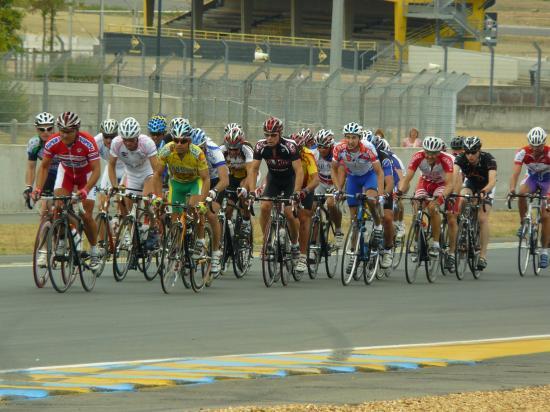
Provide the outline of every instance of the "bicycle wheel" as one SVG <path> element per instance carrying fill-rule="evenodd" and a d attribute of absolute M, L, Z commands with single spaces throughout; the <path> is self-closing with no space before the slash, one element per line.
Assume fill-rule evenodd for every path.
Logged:
<path fill-rule="evenodd" d="M 99 213 L 95 219 L 97 226 L 97 245 L 101 259 L 100 267 L 96 271 L 95 276 L 97 277 L 101 276 L 106 264 L 106 262 L 109 256 L 109 222 L 105 213 Z"/>
<path fill-rule="evenodd" d="M 455 247 L 455 274 L 458 280 L 463 280 L 465 274 L 468 258 L 470 243 L 468 230 L 468 226 L 469 222 L 464 219 L 461 219 L 458 225 L 456 246 Z"/>
<path fill-rule="evenodd" d="M 518 242 L 518 264 L 519 274 L 523 277 L 526 273 L 530 258 L 531 251 L 530 238 L 531 238 L 530 227 L 531 225 L 529 220 L 525 220 L 522 226 L 521 231 L 521 235 Z"/>
<path fill-rule="evenodd" d="M 373 281 L 377 274 L 380 269 L 379 265 L 380 255 L 380 251 L 372 248 L 373 243 L 372 240 L 372 234 L 369 243 L 369 247 L 368 260 L 364 262 L 363 269 L 363 277 L 365 284 L 370 285 Z"/>
<path fill-rule="evenodd" d="M 479 260 L 480 254 L 480 241 L 479 224 L 476 219 L 474 222 L 475 227 L 471 229 L 469 236 L 469 244 L 468 263 L 469 267 L 474 279 L 479 279 L 481 275 L 482 271 L 477 268 Z"/>
<path fill-rule="evenodd" d="M 449 255 L 449 241 L 448 224 L 442 224 L 441 227 L 440 238 L 439 240 L 441 253 L 440 251 L 441 258 L 439 259 L 441 274 L 445 277 L 449 272 L 446 267 L 447 259 Z"/>
<path fill-rule="evenodd" d="M 333 223 L 325 220 L 323 222 L 322 237 L 321 246 L 321 253 L 324 257 L 327 276 L 328 277 L 333 279 L 337 272 L 340 253 L 340 249 L 337 244 L 336 239 L 336 231 Z"/>
<path fill-rule="evenodd" d="M 95 286 L 97 278 L 97 274 L 86 265 L 79 265 L 77 264 L 79 268 L 79 272 L 81 283 L 83 287 L 86 292 L 91 292 Z M 89 257 L 86 261 L 89 262 Z"/>
<path fill-rule="evenodd" d="M 268 231 L 265 237 L 262 253 L 262 272 L 264 283 L 266 287 L 271 287 L 274 282 L 277 270 L 278 270 L 278 263 L 279 257 L 278 255 L 279 247 L 277 239 L 277 226 L 273 221 L 268 227 Z"/>
<path fill-rule="evenodd" d="M 113 274 L 116 281 L 119 282 L 123 280 L 126 276 L 128 271 L 134 262 L 134 246 L 137 241 L 138 233 L 137 235 L 135 228 L 133 216 L 125 216 L 120 224 L 115 247 L 115 251 L 113 255 Z"/>
<path fill-rule="evenodd" d="M 311 220 L 310 227 L 308 244 L 307 251 L 307 268 L 310 279 L 316 279 L 321 258 L 322 234 L 324 222 L 318 216 L 313 216 Z"/>
<path fill-rule="evenodd" d="M 158 268 L 160 265 L 160 257 L 161 251 L 157 244 L 149 247 L 148 241 L 149 236 L 152 236 L 153 229 L 149 225 L 149 228 L 140 233 L 140 241 L 138 265 L 139 270 L 142 272 L 147 281 L 152 281 L 156 276 L 158 272 Z M 140 222 L 142 226 L 154 222 L 154 217 L 152 213 L 145 211 L 138 216 L 138 222 Z M 158 227 L 156 227 L 158 241 L 160 241 L 160 233 Z"/>
<path fill-rule="evenodd" d="M 181 274 L 183 263 L 183 252 L 182 229 L 179 224 L 174 224 L 165 239 L 163 247 L 163 253 L 164 255 L 161 264 L 163 268 L 160 272 L 161 286 L 164 293 L 168 294 L 174 291 L 178 284 L 179 277 L 183 277 Z"/>
<path fill-rule="evenodd" d="M 51 220 L 43 220 L 39 225 L 35 239 L 33 253 L 33 277 L 35 284 L 38 288 L 43 288 L 47 283 L 49 275 L 48 270 L 47 259 L 48 237 L 49 230 L 51 227 Z M 39 262 L 39 257 L 43 257 L 43 262 Z M 42 263 L 45 262 L 45 265 Z"/>
<path fill-rule="evenodd" d="M 540 249 L 541 245 L 540 234 L 541 234 L 540 229 L 540 223 L 537 225 L 533 225 L 531 235 L 531 253 L 533 257 L 532 261 L 534 274 L 537 276 L 539 276 L 541 272 L 541 268 L 539 267 L 540 259 Z"/>
<path fill-rule="evenodd" d="M 302 273 L 296 271 L 294 265 L 292 257 L 291 247 L 291 243 L 288 230 L 288 227 L 285 227 L 283 236 L 279 236 L 280 260 L 279 264 L 280 270 L 280 274 L 281 282 L 283 286 L 287 286 L 290 278 L 291 273 L 296 282 L 301 281 Z M 281 233 L 280 229 L 278 233 Z"/>
<path fill-rule="evenodd" d="M 75 265 L 75 257 L 70 237 L 71 233 L 68 223 L 63 218 L 55 221 L 50 229 L 48 236 L 48 265 L 49 275 L 52 285 L 57 292 L 62 293 L 69 289 L 77 276 L 78 265 Z M 54 268 L 60 270 L 52 270 Z"/>
<path fill-rule="evenodd" d="M 341 275 L 342 283 L 344 286 L 348 286 L 358 269 L 360 250 L 359 251 L 360 243 L 360 238 L 358 232 L 357 226 L 354 224 L 350 229 L 346 238 L 344 245 L 341 268 Z"/>
<path fill-rule="evenodd" d="M 420 242 L 425 242 L 423 231 L 421 231 L 418 222 L 414 222 L 408 234 L 406 243 L 405 258 L 405 269 L 406 279 L 409 284 L 411 284 L 415 282 L 420 265 L 422 265 L 422 252 Z M 421 246 L 426 248 L 426 245 Z M 423 239 L 420 239 L 421 235 Z"/>
<path fill-rule="evenodd" d="M 393 251 L 392 266 L 390 267 L 394 270 L 398 268 L 402 259 L 405 243 L 405 239 L 403 238 L 398 239 L 394 234 Z"/>
<path fill-rule="evenodd" d="M 249 232 L 248 236 L 241 236 L 242 230 L 242 219 L 237 218 L 236 231 L 237 235 L 236 240 L 233 244 L 234 256 L 232 260 L 234 274 L 236 278 L 240 279 L 246 275 L 250 268 L 253 255 L 253 227 L 251 223 L 249 225 Z"/>

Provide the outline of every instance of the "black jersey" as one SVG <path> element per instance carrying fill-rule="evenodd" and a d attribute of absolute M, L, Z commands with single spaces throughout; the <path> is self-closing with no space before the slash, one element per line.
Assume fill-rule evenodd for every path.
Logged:
<path fill-rule="evenodd" d="M 266 140 L 264 139 L 259 140 L 254 149 L 253 160 L 258 160 L 265 159 L 269 172 L 275 176 L 278 177 L 286 178 L 295 174 L 292 166 L 292 162 L 300 159 L 300 153 L 297 146 L 294 141 L 287 139 L 281 137 L 280 141 L 275 147 L 268 146 Z"/>
<path fill-rule="evenodd" d="M 469 183 L 479 190 L 480 190 L 488 184 L 489 170 L 497 170 L 497 164 L 495 158 L 488 152 L 481 151 L 477 164 L 471 164 L 466 157 L 465 153 L 458 155 L 455 159 L 455 164 L 460 167 L 464 176 L 468 179 Z"/>

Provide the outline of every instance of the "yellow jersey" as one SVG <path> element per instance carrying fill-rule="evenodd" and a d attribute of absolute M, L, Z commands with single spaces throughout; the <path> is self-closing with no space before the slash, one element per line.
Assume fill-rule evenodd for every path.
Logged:
<path fill-rule="evenodd" d="M 308 147 L 302 147 L 300 154 L 303 172 L 303 180 L 302 189 L 306 187 L 314 174 L 318 173 L 316 161 L 313 153 Z"/>
<path fill-rule="evenodd" d="M 175 142 L 170 142 L 163 147 L 158 153 L 158 157 L 161 164 L 168 167 L 171 179 L 181 183 L 187 183 L 195 181 L 199 178 L 199 171 L 208 170 L 208 164 L 204 153 L 201 148 L 193 144 L 189 144 L 189 149 L 182 158 L 175 150 Z"/>

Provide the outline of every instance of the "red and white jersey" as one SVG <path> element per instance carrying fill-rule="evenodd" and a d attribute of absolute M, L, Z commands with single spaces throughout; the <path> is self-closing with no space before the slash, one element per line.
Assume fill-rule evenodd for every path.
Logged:
<path fill-rule="evenodd" d="M 344 166 L 347 175 L 362 176 L 373 170 L 373 163 L 378 162 L 378 158 L 376 152 L 371 150 L 361 143 L 356 151 L 348 151 L 347 142 L 343 141 L 336 145 L 333 150 L 333 161 Z"/>
<path fill-rule="evenodd" d="M 111 144 L 110 154 L 114 157 L 118 158 L 125 165 L 127 172 L 134 174 L 140 174 L 144 173 L 148 174 L 152 174 L 152 169 L 149 158 L 157 155 L 157 148 L 155 142 L 149 137 L 143 134 L 138 137 L 138 144 L 137 149 L 132 151 L 128 150 L 124 144 L 121 135 L 114 138 Z"/>
<path fill-rule="evenodd" d="M 46 143 L 44 149 L 44 158 L 51 158 L 56 157 L 65 170 L 65 173 L 73 176 L 84 175 L 91 171 L 90 161 L 99 160 L 99 154 L 97 145 L 93 137 L 85 131 L 78 131 L 78 135 L 72 145 L 68 146 L 63 143 L 59 133 L 54 133 Z"/>
<path fill-rule="evenodd" d="M 453 171 L 454 160 L 452 155 L 444 152 L 439 153 L 433 166 L 429 164 L 426 158 L 425 152 L 423 150 L 414 154 L 407 168 L 415 171 L 419 168 L 423 179 L 430 182 L 439 183 L 445 182 L 447 173 L 452 173 Z"/>
<path fill-rule="evenodd" d="M 529 146 L 525 146 L 517 152 L 514 159 L 514 163 L 518 165 L 525 164 L 529 175 L 537 174 L 544 175 L 550 172 L 550 150 L 549 146 L 545 146 L 543 153 L 539 157 L 535 158 L 534 156 L 533 149 Z"/>
<path fill-rule="evenodd" d="M 318 172 L 318 176 L 321 183 L 329 185 L 332 185 L 333 183 L 331 175 L 331 166 L 333 157 L 332 156 L 333 152 L 329 152 L 329 154 L 325 159 L 321 156 L 318 150 L 315 150 L 313 153 L 316 160 Z"/>

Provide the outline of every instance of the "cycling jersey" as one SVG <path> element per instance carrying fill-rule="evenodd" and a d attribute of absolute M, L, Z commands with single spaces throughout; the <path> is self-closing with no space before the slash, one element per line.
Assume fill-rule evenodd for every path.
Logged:
<path fill-rule="evenodd" d="M 210 180 L 219 179 L 219 175 L 218 168 L 226 164 L 225 158 L 219 146 L 215 144 L 212 140 L 208 138 L 207 141 L 205 153 L 209 171 Z"/>
<path fill-rule="evenodd" d="M 479 157 L 477 164 L 471 164 L 464 153 L 458 155 L 455 159 L 455 164 L 461 169 L 462 173 L 472 187 L 477 189 L 473 191 L 479 191 L 488 184 L 489 178 L 489 170 L 497 170 L 497 164 L 495 158 L 488 152 L 481 151 Z"/>
<path fill-rule="evenodd" d="M 303 147 L 300 152 L 300 156 L 302 165 L 303 173 L 303 178 L 302 189 L 306 187 L 312 178 L 314 174 L 318 173 L 317 167 L 314 155 L 311 150 L 306 147 Z"/>
<path fill-rule="evenodd" d="M 324 158 L 320 155 L 319 151 L 315 151 L 314 154 L 316 159 L 319 179 L 321 184 L 328 185 L 333 185 L 331 173 L 332 153 L 331 150 L 326 158 Z"/>
<path fill-rule="evenodd" d="M 540 178 L 550 173 L 550 150 L 549 146 L 545 146 L 543 152 L 540 156 L 536 158 L 532 148 L 529 146 L 525 146 L 516 153 L 514 161 L 515 165 L 521 165 L 525 164 L 529 175 L 536 175 Z"/>
<path fill-rule="evenodd" d="M 254 149 L 254 160 L 258 160 L 265 159 L 269 173 L 273 175 L 276 178 L 286 178 L 295 176 L 294 170 L 292 166 L 293 161 L 300 159 L 300 153 L 294 141 L 285 138 L 281 138 L 278 144 L 273 147 L 267 145 L 266 139 L 262 139 L 258 141 Z"/>
<path fill-rule="evenodd" d="M 236 156 L 233 150 L 230 151 L 224 144 L 220 148 L 223 154 L 229 169 L 229 173 L 230 177 L 241 180 L 247 176 L 246 166 L 253 161 L 254 152 L 252 148 L 248 144 L 243 144 Z"/>
<path fill-rule="evenodd" d="M 446 173 L 453 173 L 453 157 L 447 153 L 441 152 L 439 153 L 433 166 L 429 164 L 424 151 L 420 151 L 414 154 L 407 168 L 415 171 L 420 168 L 423 179 L 428 182 L 439 183 L 444 183 L 446 179 Z"/>
<path fill-rule="evenodd" d="M 100 158 L 108 162 L 110 157 L 110 148 L 105 144 L 102 132 L 94 137 L 97 145 Z M 117 162 L 116 167 L 116 172 L 117 178 L 121 178 L 124 173 L 125 169 L 124 163 L 120 162 Z"/>
<path fill-rule="evenodd" d="M 175 151 L 175 143 L 172 142 L 165 145 L 158 154 L 159 160 L 162 166 L 167 166 L 170 173 L 171 180 L 181 183 L 187 183 L 196 181 L 200 176 L 199 172 L 208 169 L 208 164 L 204 153 L 199 146 L 189 144 L 189 149 L 181 159 L 180 155 Z"/>
<path fill-rule="evenodd" d="M 91 162 L 99 159 L 98 149 L 94 139 L 91 135 L 83 131 L 79 131 L 75 140 L 70 146 L 65 145 L 58 133 L 53 134 L 46 143 L 44 147 L 43 157 L 52 159 L 56 156 L 59 162 L 65 169 L 64 173 L 71 176 L 85 175 L 91 171 L 90 161 Z"/>
<path fill-rule="evenodd" d="M 149 175 L 153 172 L 149 159 L 157 154 L 157 149 L 154 141 L 147 136 L 142 134 L 138 138 L 138 146 L 136 150 L 131 151 L 127 149 L 123 142 L 122 137 L 118 136 L 114 138 L 111 144 L 110 154 L 115 157 L 123 163 L 128 174 L 139 175 Z"/>
<path fill-rule="evenodd" d="M 364 143 L 359 143 L 358 149 L 354 151 L 349 151 L 346 140 L 336 145 L 333 150 L 333 161 L 344 166 L 347 175 L 358 176 L 363 176 L 373 170 L 373 164 L 378 161 L 377 153 L 363 144 Z"/>
<path fill-rule="evenodd" d="M 403 175 L 405 175 L 405 171 L 404 166 L 401 160 L 395 153 L 391 152 L 390 151 L 390 155 L 392 163 L 394 181 L 394 185 L 396 189 L 397 189 L 400 178 L 398 173 L 396 173 L 400 170 L 401 170 Z"/>
<path fill-rule="evenodd" d="M 42 160 L 44 156 L 44 152 L 45 142 L 38 136 L 34 136 L 28 141 L 27 148 L 28 161 L 37 161 L 38 159 Z M 48 174 L 55 175 L 57 172 L 59 161 L 57 158 L 53 158 L 51 162 L 48 170 Z"/>

